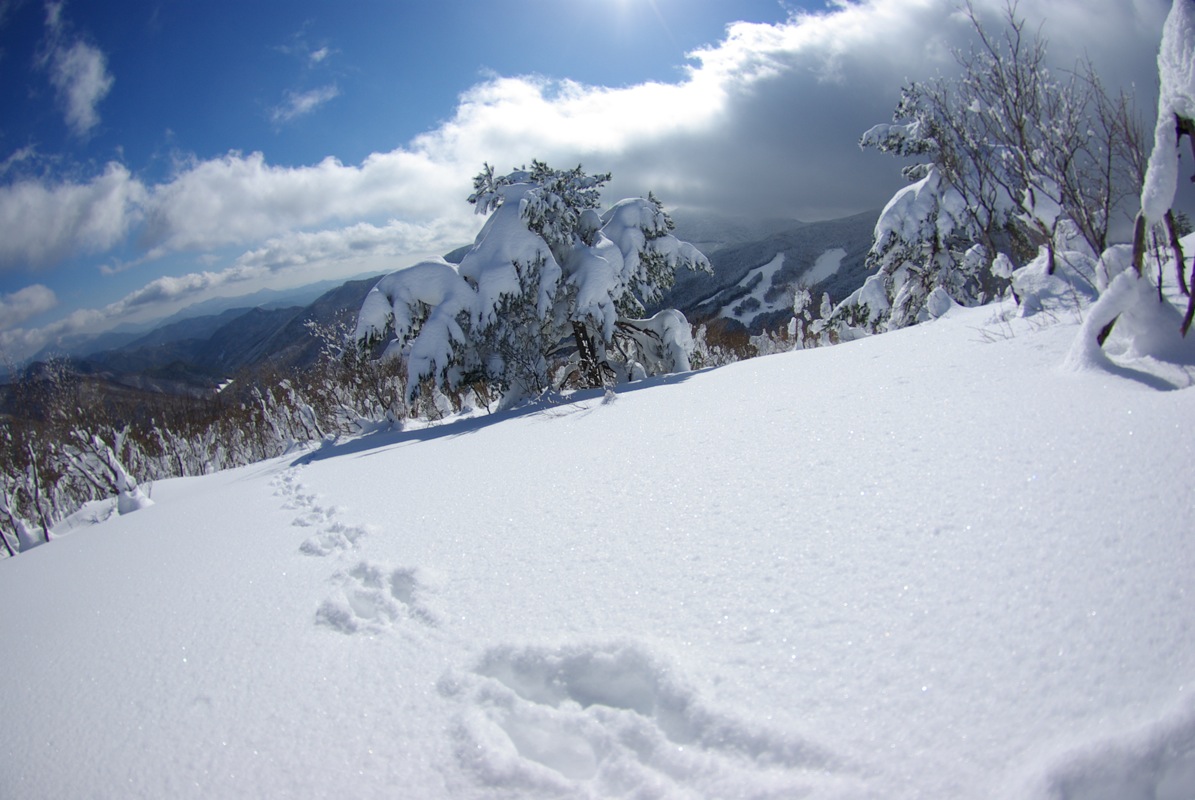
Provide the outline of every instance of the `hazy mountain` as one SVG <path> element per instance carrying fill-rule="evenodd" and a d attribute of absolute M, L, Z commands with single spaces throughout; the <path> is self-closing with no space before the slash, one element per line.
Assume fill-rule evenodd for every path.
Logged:
<path fill-rule="evenodd" d="M 301 306 L 279 309 L 251 308 L 167 325 L 160 338 L 154 334 L 144 337 L 146 342 L 92 354 L 81 360 L 81 366 L 91 372 L 108 372 L 117 383 L 128 384 L 130 375 L 146 375 L 167 380 L 213 385 L 220 379 L 244 367 L 260 363 L 270 356 L 268 341 L 292 319 L 304 310 Z M 188 338 L 177 338 L 189 330 L 205 334 Z"/>
<path fill-rule="evenodd" d="M 255 306 L 245 305 L 215 314 L 191 317 L 175 322 L 166 323 L 135 340 L 123 345 L 120 349 L 130 350 L 158 346 L 189 339 L 205 339 L 211 336 L 220 328 L 250 311 Z"/>
<path fill-rule="evenodd" d="M 78 370 L 123 386 L 176 393 L 210 387 L 240 369 L 269 364 L 283 369 L 311 365 L 319 355 L 321 341 L 311 333 L 310 323 L 350 331 L 365 294 L 377 283 L 378 275 L 343 282 L 329 281 L 286 292 L 265 291 L 246 297 L 207 301 L 180 312 L 149 331 L 115 333 L 92 339 L 92 348 L 74 347 Z M 710 258 L 714 274 L 683 272 L 658 306 L 679 308 L 694 322 L 723 318 L 754 331 L 782 326 L 791 315 L 792 292 L 797 282 L 808 282 L 816 300 L 826 291 L 837 301 L 861 285 L 866 275 L 864 261 L 878 212 L 869 212 L 842 219 L 811 223 L 797 220 L 737 218 L 706 214 L 677 214 L 677 236 L 698 246 Z M 446 257 L 456 262 L 467 248 L 457 249 Z M 287 298 L 300 301 L 277 307 Z"/>
<path fill-rule="evenodd" d="M 195 317 L 217 315 L 233 309 L 261 308 L 272 309 L 291 307 L 303 307 L 311 303 L 324 293 L 343 284 L 343 280 L 325 280 L 286 290 L 275 290 L 265 289 L 251 294 L 234 297 L 219 297 L 191 305 L 158 323 L 155 328 Z"/>
<path fill-rule="evenodd" d="M 269 360 L 279 366 L 305 366 L 314 362 L 320 353 L 321 342 L 310 330 L 310 323 L 332 328 L 339 326 L 350 333 L 355 324 L 356 313 L 360 308 L 365 296 L 378 281 L 378 277 L 369 277 L 344 283 L 326 292 L 292 318 L 271 337 L 266 346 Z"/>
<path fill-rule="evenodd" d="M 671 215 L 676 225 L 674 233 L 678 238 L 693 244 L 707 254 L 730 246 L 763 240 L 779 233 L 809 224 L 801 221 L 789 218 L 760 218 L 744 216 L 727 216 L 711 212 L 693 212 L 680 210 Z"/>

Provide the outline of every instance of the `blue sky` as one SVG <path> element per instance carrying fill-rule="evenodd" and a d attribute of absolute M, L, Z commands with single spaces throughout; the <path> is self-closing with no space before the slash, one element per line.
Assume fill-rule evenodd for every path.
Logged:
<path fill-rule="evenodd" d="M 97 104 L 98 122 L 81 137 L 64 118 L 44 59 L 49 36 L 46 4 L 30 0 L 9 5 L 2 31 L 4 77 L 0 97 L 5 112 L 0 141 L 6 156 L 29 144 L 50 155 L 102 162 L 117 157 L 151 180 L 167 176 L 173 156 L 183 153 L 205 160 L 230 151 L 263 151 L 277 164 L 311 164 L 331 155 L 349 164 L 399 146 L 451 116 L 459 94 L 489 74 L 520 75 L 535 73 L 607 87 L 679 78 L 688 50 L 718 41 L 731 21 L 780 22 L 788 12 L 777 0 L 631 1 L 562 0 L 438 2 L 355 0 L 349 3 L 259 0 L 248 2 L 165 0 L 161 2 L 65 2 L 60 12 L 65 42 L 83 41 L 102 51 L 113 85 Z"/>
<path fill-rule="evenodd" d="M 888 118 L 902 82 L 951 68 L 950 49 L 967 41 L 957 0 L 868 0 L 800 3 L 769 0 L 556 0 L 287 2 L 0 0 L 0 355 L 19 359 L 61 338 L 166 315 L 199 300 L 401 267 L 469 241 L 479 224 L 464 199 L 483 160 L 507 170 L 534 158 L 615 173 L 606 200 L 653 190 L 670 207 L 818 220 L 881 206 L 901 184 L 896 163 L 855 146 L 861 131 Z M 1089 51 L 1106 75 L 1147 83 L 1167 2 L 1163 0 L 1023 0 L 1021 12 L 1043 24 L 1060 60 Z M 1001 1 L 978 0 L 977 8 L 994 19 Z"/>

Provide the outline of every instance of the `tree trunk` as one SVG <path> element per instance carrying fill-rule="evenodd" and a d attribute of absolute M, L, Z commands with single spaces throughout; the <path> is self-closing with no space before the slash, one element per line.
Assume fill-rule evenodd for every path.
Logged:
<path fill-rule="evenodd" d="M 1165 222 L 1169 238 L 1169 242 L 1176 264 L 1176 269 L 1179 286 L 1184 294 L 1190 297 L 1191 293 L 1184 273 L 1185 265 L 1185 257 L 1176 231 L 1175 222 L 1172 210 L 1168 210 L 1165 216 Z"/>
<path fill-rule="evenodd" d="M 1135 223 L 1132 251 L 1132 266 L 1139 276 L 1143 275 L 1144 265 L 1144 257 L 1146 246 L 1146 241 L 1147 223 L 1144 214 L 1139 211 Z"/>
<path fill-rule="evenodd" d="M 7 535 L 0 529 L 0 540 L 2 540 L 9 557 L 15 557 L 17 554 L 15 550 L 8 540 Z"/>
<path fill-rule="evenodd" d="M 574 336 L 577 345 L 580 364 L 580 370 L 587 388 L 601 388 L 604 384 L 601 369 L 598 363 L 594 344 L 583 323 L 579 321 L 573 321 Z"/>

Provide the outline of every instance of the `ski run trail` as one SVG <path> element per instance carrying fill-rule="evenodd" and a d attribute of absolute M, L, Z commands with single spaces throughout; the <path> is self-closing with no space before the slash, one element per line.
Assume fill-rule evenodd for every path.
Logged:
<path fill-rule="evenodd" d="M 410 797 L 416 798 L 930 798 L 1189 799 L 1195 797 L 1195 398 L 1191 369 L 1136 363 L 1117 373 L 1061 368 L 1078 326 L 1077 310 L 1027 321 L 990 307 L 954 310 L 935 322 L 835 347 L 782 354 L 510 412 L 343 440 L 246 468 L 153 485 L 154 506 L 120 518 L 98 503 L 79 513 L 52 543 L 0 563 L 0 798 Z"/>

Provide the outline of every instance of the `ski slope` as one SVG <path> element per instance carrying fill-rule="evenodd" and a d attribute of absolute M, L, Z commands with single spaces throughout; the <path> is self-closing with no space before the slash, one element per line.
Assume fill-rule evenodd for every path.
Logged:
<path fill-rule="evenodd" d="M 1195 788 L 1195 398 L 1190 370 L 1136 364 L 1119 374 L 1062 370 L 1079 314 L 1002 321 L 991 308 L 952 310 L 938 321 L 835 347 L 789 353 L 620 388 L 619 393 L 348 441 L 223 474 L 157 483 L 152 508 L 87 526 L 1 564 L 0 797 L 839 798 L 1192 798 Z"/>

